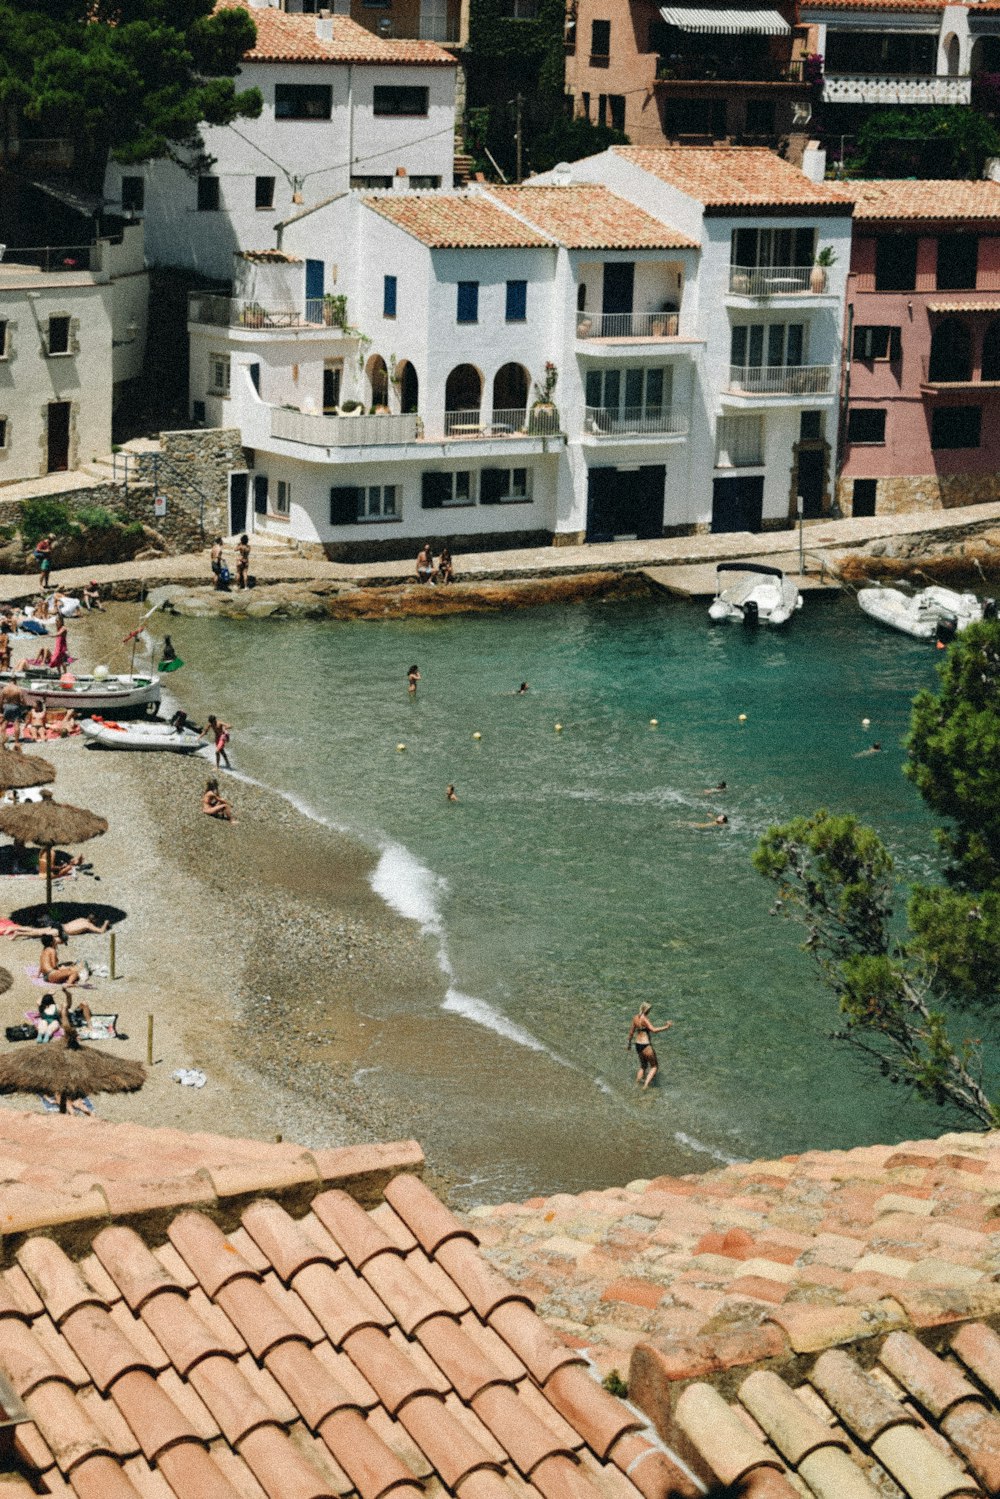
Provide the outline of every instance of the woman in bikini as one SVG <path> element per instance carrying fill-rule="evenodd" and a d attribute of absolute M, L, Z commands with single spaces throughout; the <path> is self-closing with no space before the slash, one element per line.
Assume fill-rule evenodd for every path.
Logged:
<path fill-rule="evenodd" d="M 651 1006 L 650 1002 L 643 1002 L 637 1015 L 632 1018 L 626 1049 L 630 1047 L 634 1041 L 638 1054 L 639 1064 L 636 1080 L 645 1089 L 650 1085 L 658 1070 L 658 1059 L 652 1043 L 652 1034 L 664 1032 L 672 1027 L 673 1022 L 669 1021 L 658 1027 L 652 1024 L 650 1014 Z"/>
<path fill-rule="evenodd" d="M 36 705 L 29 710 L 25 721 L 22 727 L 22 738 L 27 740 L 36 741 L 44 740 L 46 736 L 46 709 L 40 705 Z"/>
<path fill-rule="evenodd" d="M 39 962 L 39 974 L 45 983 L 66 986 L 75 986 L 89 977 L 89 969 L 70 963 L 60 963 L 58 953 L 58 937 L 47 936 L 42 938 L 42 950 Z"/>

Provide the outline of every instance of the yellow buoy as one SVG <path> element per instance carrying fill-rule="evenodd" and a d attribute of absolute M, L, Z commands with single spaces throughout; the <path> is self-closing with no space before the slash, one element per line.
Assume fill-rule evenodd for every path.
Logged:
<path fill-rule="evenodd" d="M 649 722 L 651 727 L 658 727 L 658 720 L 655 718 L 651 718 Z"/>
<path fill-rule="evenodd" d="M 738 721 L 742 723 L 747 721 L 747 716 L 745 713 L 741 713 L 738 717 Z"/>
<path fill-rule="evenodd" d="M 564 726 L 560 723 L 556 723 L 554 727 L 556 732 L 562 732 Z"/>
<path fill-rule="evenodd" d="M 482 737 L 480 732 L 477 731 L 473 733 L 472 738 L 477 741 Z"/>
<path fill-rule="evenodd" d="M 401 742 L 397 744 L 396 748 L 398 752 L 402 752 L 406 750 L 406 744 Z"/>

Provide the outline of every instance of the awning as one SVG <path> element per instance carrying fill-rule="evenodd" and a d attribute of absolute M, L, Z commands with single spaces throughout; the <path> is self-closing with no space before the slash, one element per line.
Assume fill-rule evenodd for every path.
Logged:
<path fill-rule="evenodd" d="M 772 36 L 791 34 L 791 26 L 777 10 L 758 8 L 732 9 L 718 9 L 706 7 L 687 7 L 666 6 L 659 8 L 663 22 L 687 32 L 736 35 L 749 33 Z"/>
<path fill-rule="evenodd" d="M 993 300 L 989 301 L 960 301 L 944 303 L 928 303 L 926 308 L 929 312 L 937 314 L 972 313 L 987 313 L 991 314 L 1000 313 L 1000 301 Z"/>

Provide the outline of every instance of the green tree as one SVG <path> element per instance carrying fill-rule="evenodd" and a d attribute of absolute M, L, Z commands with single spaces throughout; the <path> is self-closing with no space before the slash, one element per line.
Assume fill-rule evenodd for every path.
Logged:
<path fill-rule="evenodd" d="M 0 115 L 10 128 L 20 117 L 34 133 L 71 138 L 75 146 L 75 168 L 78 180 L 92 191 L 100 191 L 109 155 L 125 163 L 168 157 L 198 168 L 205 160 L 199 124 L 220 125 L 259 114 L 262 102 L 258 89 L 238 90 L 234 80 L 244 54 L 257 34 L 249 12 L 239 5 L 213 12 L 213 0 L 0 0 Z"/>
<path fill-rule="evenodd" d="M 991 120 L 976 110 L 963 106 L 920 107 L 877 110 L 865 122 L 858 135 L 857 150 L 850 163 L 851 173 L 864 177 L 901 178 L 976 179 L 982 178 L 986 159 L 1000 153 L 1000 133 Z"/>
<path fill-rule="evenodd" d="M 561 115 L 556 117 L 545 131 L 531 139 L 528 156 L 530 169 L 534 172 L 550 171 L 560 161 L 571 162 L 603 151 L 614 145 L 629 144 L 629 136 L 608 126 L 597 125 L 581 117 L 570 118 Z"/>
<path fill-rule="evenodd" d="M 1000 623 L 985 622 L 966 629 L 941 664 L 939 690 L 921 692 L 914 701 L 905 770 L 933 811 L 948 820 L 936 837 L 948 861 L 942 885 L 915 885 L 909 893 L 906 929 L 896 916 L 897 886 L 891 855 L 875 832 L 850 815 L 837 816 L 825 810 L 768 830 L 752 859 L 757 870 L 779 887 L 774 912 L 796 920 L 807 929 L 805 945 L 837 998 L 843 1025 L 834 1035 L 854 1047 L 890 1079 L 939 1104 L 947 1104 L 990 1128 L 1000 1125 L 1000 1112 L 983 1087 L 979 1040 L 951 1038 L 947 1016 L 993 1001 L 1000 984 Z"/>

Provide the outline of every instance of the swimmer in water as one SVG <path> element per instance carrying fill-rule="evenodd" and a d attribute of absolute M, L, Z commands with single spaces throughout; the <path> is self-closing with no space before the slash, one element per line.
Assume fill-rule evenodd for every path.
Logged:
<path fill-rule="evenodd" d="M 713 830 L 727 826 L 729 822 L 728 816 L 723 813 L 719 813 L 711 822 L 689 822 L 687 825 L 693 828 L 703 830 Z"/>
<path fill-rule="evenodd" d="M 714 786 L 709 788 L 705 788 L 701 793 L 703 795 L 712 795 L 725 792 L 727 791 L 727 782 L 723 780 L 718 783 Z"/>
<path fill-rule="evenodd" d="M 523 681 L 514 694 L 515 695 L 521 695 L 526 694 L 529 690 L 529 684 Z"/>
<path fill-rule="evenodd" d="M 454 784 L 450 784 L 446 787 L 446 791 L 445 793 L 447 801 L 457 803 L 459 800 L 456 793 Z"/>
<path fill-rule="evenodd" d="M 856 754 L 853 758 L 859 758 L 868 757 L 882 752 L 882 747 L 880 741 L 875 741 L 869 748 Z"/>
<path fill-rule="evenodd" d="M 417 691 L 417 684 L 421 678 L 417 665 L 413 664 L 409 669 L 407 674 L 408 686 L 408 691 L 410 695 L 415 696 Z"/>

